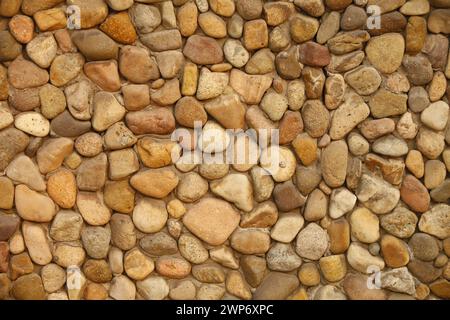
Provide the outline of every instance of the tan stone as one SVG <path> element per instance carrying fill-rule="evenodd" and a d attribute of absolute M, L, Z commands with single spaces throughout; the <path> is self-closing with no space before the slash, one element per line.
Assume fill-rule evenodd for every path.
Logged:
<path fill-rule="evenodd" d="M 206 242 L 213 245 L 220 245 L 226 240 L 238 225 L 240 218 L 238 213 L 225 201 L 217 199 L 206 198 L 199 201 L 199 203 L 190 208 L 183 218 L 183 222 L 187 228 L 201 239 Z"/>

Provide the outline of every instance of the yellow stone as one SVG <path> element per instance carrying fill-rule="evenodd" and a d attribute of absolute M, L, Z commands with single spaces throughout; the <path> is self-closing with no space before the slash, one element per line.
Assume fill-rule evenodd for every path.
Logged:
<path fill-rule="evenodd" d="M 207 12 L 199 15 L 198 20 L 198 24 L 205 34 L 211 37 L 216 38 L 224 38 L 227 34 L 227 30 L 225 21 L 217 15 L 211 12 Z"/>
<path fill-rule="evenodd" d="M 347 272 L 345 255 L 341 254 L 342 255 L 336 255 L 324 257 L 320 259 L 319 264 L 323 275 L 327 281 L 331 282 L 335 282 L 339 281 L 344 278 Z"/>
<path fill-rule="evenodd" d="M 406 158 L 405 163 L 407 168 L 415 177 L 419 179 L 423 177 L 424 173 L 424 162 L 422 154 L 417 150 L 410 150 Z"/>
<path fill-rule="evenodd" d="M 293 140 L 292 145 L 298 157 L 305 166 L 312 164 L 317 158 L 317 140 L 310 137 L 307 133 L 304 133 L 299 135 Z"/>
<path fill-rule="evenodd" d="M 197 65 L 189 62 L 185 64 L 183 75 L 182 84 L 182 94 L 185 96 L 192 96 L 196 94 L 199 74 L 198 70 Z"/>
<path fill-rule="evenodd" d="M 254 20 L 246 22 L 244 26 L 244 44 L 247 50 L 256 50 L 262 48 L 267 47 L 269 38 L 268 33 L 268 29 L 265 20 L 261 19 L 256 19 L 258 20 Z"/>
<path fill-rule="evenodd" d="M 315 264 L 311 263 L 307 263 L 302 265 L 298 272 L 298 277 L 301 283 L 304 285 L 309 287 L 318 285 L 320 282 L 320 274 Z"/>
<path fill-rule="evenodd" d="M 305 289 L 306 288 L 301 287 L 288 297 L 288 300 L 308 300 L 308 295 Z"/>
<path fill-rule="evenodd" d="M 178 145 L 174 142 L 170 141 L 158 141 L 152 138 L 148 137 L 144 137 L 138 141 L 137 145 L 137 149 L 140 159 L 144 165 L 150 168 L 158 168 L 166 166 L 172 163 L 172 149 Z"/>
<path fill-rule="evenodd" d="M 117 14 L 111 15 L 100 25 L 100 29 L 108 35 L 114 40 L 123 44 L 133 44 L 136 40 L 137 36 L 136 31 L 127 12 L 124 11 Z"/>
<path fill-rule="evenodd" d="M 60 29 L 64 29 L 67 25 L 67 20 L 65 12 L 62 8 L 51 8 L 53 9 L 43 10 L 38 12 L 33 15 L 34 19 L 38 27 L 42 32 L 47 31 L 52 31 Z"/>
<path fill-rule="evenodd" d="M 69 155 L 69 157 L 68 155 L 64 161 L 64 164 L 70 169 L 74 170 L 79 167 L 82 161 L 81 157 L 77 152 L 74 152 Z"/>
<path fill-rule="evenodd" d="M 184 205 L 180 200 L 176 199 L 172 200 L 167 204 L 167 210 L 169 214 L 172 218 L 178 219 L 182 217 L 186 212 L 186 209 Z"/>

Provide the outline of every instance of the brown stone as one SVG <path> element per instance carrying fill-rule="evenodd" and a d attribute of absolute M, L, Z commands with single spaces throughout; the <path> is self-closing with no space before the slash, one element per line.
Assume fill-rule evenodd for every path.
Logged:
<path fill-rule="evenodd" d="M 348 249 L 350 242 L 350 226 L 345 218 L 340 218 L 331 222 L 327 229 L 328 234 L 330 238 L 330 251 L 335 254 L 343 253 Z"/>
<path fill-rule="evenodd" d="M 138 191 L 148 196 L 156 198 L 164 198 L 178 185 L 179 179 L 175 172 L 170 169 L 151 169 L 149 170 L 141 171 L 134 175 L 130 180 L 130 184 Z"/>
<path fill-rule="evenodd" d="M 99 86 L 103 90 L 112 92 L 120 90 L 121 86 L 118 70 L 117 62 L 114 59 L 109 61 L 91 62 L 84 64 L 84 71 L 87 77 Z"/>
<path fill-rule="evenodd" d="M 127 125 L 132 132 L 139 135 L 144 134 L 157 134 L 161 135 L 170 134 L 175 128 L 175 119 L 171 111 L 166 108 L 153 108 L 148 110 L 143 111 L 131 112 L 127 113 L 126 117 L 126 121 Z"/>
<path fill-rule="evenodd" d="M 249 21 L 244 24 L 243 41 L 244 45 L 247 50 L 256 50 L 262 48 L 267 47 L 269 39 L 268 30 L 265 20 L 260 19 Z"/>
<path fill-rule="evenodd" d="M 61 169 L 53 174 L 48 178 L 47 187 L 47 191 L 50 197 L 54 200 L 56 204 L 63 208 L 71 208 L 75 205 L 76 199 L 77 189 L 76 182 L 74 174 L 70 171 L 66 169 Z"/>
<path fill-rule="evenodd" d="M 304 64 L 309 66 L 316 67 L 325 67 L 330 63 L 331 57 L 327 47 L 318 44 L 314 42 L 307 42 L 299 46 L 299 61 Z"/>
<path fill-rule="evenodd" d="M 34 273 L 22 276 L 15 281 L 12 287 L 12 295 L 18 300 L 45 300 L 46 294 L 40 276 Z"/>
<path fill-rule="evenodd" d="M 221 63 L 223 60 L 223 52 L 217 41 L 212 38 L 204 36 L 198 35 L 193 35 L 187 40 L 183 50 L 184 55 L 193 62 L 197 64 L 205 65 Z"/>
<path fill-rule="evenodd" d="M 240 218 L 239 214 L 226 202 L 222 200 L 206 198 L 201 200 L 195 205 L 184 215 L 183 220 L 184 225 L 194 234 L 204 241 L 212 245 L 220 245 L 227 239 L 238 225 Z"/>
<path fill-rule="evenodd" d="M 359 274 L 348 274 L 344 280 L 343 285 L 344 290 L 348 296 L 352 300 L 386 300 L 387 296 L 386 292 L 382 289 L 369 289 L 367 285 L 368 281 L 368 276 Z"/>
<path fill-rule="evenodd" d="M 414 211 L 422 213 L 428 211 L 430 204 L 430 197 L 426 188 L 418 179 L 411 175 L 406 175 L 403 181 L 400 191 L 401 199 Z"/>

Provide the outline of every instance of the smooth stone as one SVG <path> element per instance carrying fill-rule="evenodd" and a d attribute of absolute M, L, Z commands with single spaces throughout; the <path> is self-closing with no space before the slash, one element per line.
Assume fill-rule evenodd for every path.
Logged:
<path fill-rule="evenodd" d="M 38 166 L 41 173 L 45 174 L 55 170 L 61 166 L 65 158 L 72 153 L 74 144 L 72 140 L 67 138 L 54 138 L 46 141 L 38 151 L 36 156 Z"/>
<path fill-rule="evenodd" d="M 54 59 L 50 68 L 50 82 L 57 87 L 61 87 L 67 84 L 77 77 L 80 73 L 82 71 L 85 60 L 81 54 L 75 53 L 66 53 L 68 54 L 59 55 Z"/>
<path fill-rule="evenodd" d="M 72 34 L 71 39 L 76 46 L 87 60 L 92 61 L 103 60 L 116 59 L 118 55 L 118 47 L 116 43 L 109 37 L 104 33 L 99 30 L 95 29 L 90 29 L 88 30 L 82 30 L 76 31 Z"/>
<path fill-rule="evenodd" d="M 277 272 L 270 272 L 264 279 L 262 283 L 257 288 L 253 295 L 253 299 L 258 300 L 282 300 L 286 298 L 290 294 L 298 287 L 299 283 L 298 279 L 293 275 Z"/>
<path fill-rule="evenodd" d="M 164 202 L 153 199 L 143 198 L 139 199 L 133 211 L 133 221 L 136 227 L 141 231 L 147 233 L 154 233 L 159 231 L 163 228 L 167 221 L 168 215 Z"/>
<path fill-rule="evenodd" d="M 379 257 L 371 255 L 367 249 L 356 243 L 352 243 L 349 247 L 347 253 L 347 260 L 352 268 L 362 273 L 370 274 L 372 268 L 377 267 L 381 270 L 385 268 L 385 263 L 383 259 Z"/>
<path fill-rule="evenodd" d="M 13 160 L 6 169 L 6 175 L 12 180 L 21 184 L 25 184 L 32 189 L 36 191 L 45 191 L 46 187 L 45 183 L 40 173 L 38 168 L 30 158 L 25 155 L 20 155 Z"/>
<path fill-rule="evenodd" d="M 140 84 L 144 84 L 151 80 L 155 80 L 159 78 L 160 74 L 156 60 L 149 55 L 148 51 L 143 48 L 132 46 L 125 46 L 120 49 L 119 64 L 119 69 L 121 74 L 126 78 L 132 82 Z"/>
<path fill-rule="evenodd" d="M 111 215 L 110 209 L 104 204 L 103 196 L 101 193 L 85 192 L 78 192 L 77 197 L 77 207 L 82 216 L 85 221 L 91 225 L 95 226 L 104 225 L 110 221 Z"/>
<path fill-rule="evenodd" d="M 402 63 L 407 75 L 408 79 L 412 85 L 418 86 L 422 86 L 427 84 L 432 81 L 433 76 L 433 72 L 431 63 L 427 57 L 423 54 L 419 54 L 415 56 L 405 55 Z"/>
<path fill-rule="evenodd" d="M 232 233 L 239 223 L 239 215 L 229 204 L 221 200 L 207 198 L 201 200 L 195 205 L 184 215 L 183 220 L 186 227 L 193 233 L 201 239 L 209 244 L 216 245 L 222 244 Z M 206 229 L 205 226 L 209 226 Z"/>
<path fill-rule="evenodd" d="M 148 170 L 139 172 L 131 177 L 130 183 L 136 190 L 148 196 L 156 198 L 163 198 L 167 196 L 178 185 L 179 179 L 177 175 L 172 170 L 168 169 L 157 169 L 155 170 Z"/>
<path fill-rule="evenodd" d="M 171 133 L 175 128 L 175 119 L 172 112 L 166 108 L 151 108 L 153 109 L 127 113 L 126 118 L 126 123 L 128 127 L 133 133 L 138 135 L 145 134 L 156 134 L 163 135 Z"/>
<path fill-rule="evenodd" d="M 403 36 L 395 33 L 389 33 L 376 37 L 372 38 L 368 43 L 366 49 L 366 53 L 369 60 L 372 64 L 376 68 L 383 73 L 392 73 L 397 70 L 400 66 L 402 62 L 405 46 L 405 42 Z"/>
<path fill-rule="evenodd" d="M 114 92 L 120 90 L 121 86 L 118 69 L 117 62 L 114 60 L 105 61 L 91 62 L 86 63 L 83 68 L 86 76 L 102 89 L 106 91 Z"/>
<path fill-rule="evenodd" d="M 40 222 L 47 222 L 51 221 L 56 213 L 55 203 L 48 197 L 44 195 L 34 191 L 30 189 L 24 185 L 17 185 L 15 192 L 15 204 L 19 215 L 24 219 L 29 221 Z"/>
<path fill-rule="evenodd" d="M 9 64 L 8 73 L 8 78 L 11 85 L 18 89 L 22 89 L 38 87 L 43 85 L 49 81 L 49 75 L 46 70 L 41 68 L 32 62 L 24 59 L 23 57 L 19 57 Z"/>
<path fill-rule="evenodd" d="M 37 224 L 28 222 L 24 222 L 22 226 L 23 237 L 30 256 L 34 263 L 41 265 L 45 265 L 49 264 L 52 260 L 53 256 L 50 248 L 50 244 L 47 238 L 46 232 L 40 224 Z"/>

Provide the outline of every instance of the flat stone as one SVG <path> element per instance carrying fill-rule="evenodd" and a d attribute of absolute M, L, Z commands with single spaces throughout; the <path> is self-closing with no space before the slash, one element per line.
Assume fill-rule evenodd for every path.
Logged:
<path fill-rule="evenodd" d="M 277 184 L 273 191 L 273 196 L 276 204 L 278 208 L 282 211 L 286 212 L 291 211 L 302 206 L 306 203 L 306 198 L 300 193 L 291 180 L 290 180 L 283 183 Z"/>
<path fill-rule="evenodd" d="M 256 104 L 260 102 L 263 96 L 266 91 L 270 86 L 272 82 L 271 78 L 267 76 L 253 75 L 249 75 L 243 72 L 236 69 L 232 69 L 230 76 L 230 85 L 243 99 L 245 103 L 250 104 Z"/>
<path fill-rule="evenodd" d="M 408 23 L 406 27 L 406 52 L 410 54 L 418 54 L 422 49 L 425 43 L 427 32 L 427 23 L 425 19 L 417 16 L 413 16 L 408 19 Z"/>
<path fill-rule="evenodd" d="M 114 59 L 109 61 L 89 62 L 84 65 L 84 71 L 87 77 L 90 79 L 102 89 L 106 91 L 114 92 L 119 90 L 121 86 L 120 81 L 117 63 Z"/>
<path fill-rule="evenodd" d="M 302 43 L 312 39 L 318 31 L 319 27 L 319 21 L 316 19 L 302 14 L 298 14 L 290 19 L 290 33 L 293 40 L 298 43 Z"/>
<path fill-rule="evenodd" d="M 301 257 L 311 260 L 319 260 L 323 255 L 329 246 L 329 239 L 327 233 L 318 225 L 314 223 L 310 223 L 297 235 L 296 244 L 296 251 L 299 255 Z"/>
<path fill-rule="evenodd" d="M 269 39 L 268 30 L 265 20 L 261 19 L 249 21 L 244 24 L 243 37 L 243 41 L 244 45 L 247 50 L 255 50 L 267 47 Z"/>
<path fill-rule="evenodd" d="M 157 169 L 155 170 L 148 170 L 139 172 L 131 177 L 130 183 L 136 190 L 148 196 L 158 198 L 164 198 L 178 185 L 179 179 L 173 171 L 169 169 Z"/>
<path fill-rule="evenodd" d="M 77 197 L 77 201 L 76 203 L 79 211 L 85 221 L 91 225 L 96 226 L 104 225 L 110 221 L 111 217 L 111 212 L 109 208 L 105 205 L 102 193 L 84 192 L 78 192 Z"/>
<path fill-rule="evenodd" d="M 6 174 L 10 179 L 22 184 L 25 184 L 32 189 L 36 191 L 45 191 L 46 187 L 45 183 L 40 173 L 38 168 L 30 158 L 24 155 L 20 155 L 13 160 L 6 169 Z"/>
<path fill-rule="evenodd" d="M 438 10 L 433 10 L 430 14 L 428 21 L 428 28 L 431 32 L 436 33 L 440 33 L 449 34 L 450 32 L 450 28 L 448 25 L 448 18 L 450 14 L 450 10 L 446 9 L 436 9 Z"/>
<path fill-rule="evenodd" d="M 396 137 L 392 135 L 388 135 L 378 139 L 373 143 L 372 147 L 374 152 L 387 156 L 394 157 L 398 157 L 406 155 L 408 152 L 408 147 L 405 141 Z"/>
<path fill-rule="evenodd" d="M 341 186 L 344 182 L 346 177 L 347 159 L 348 153 L 348 147 L 344 141 L 338 141 L 331 143 L 328 147 L 324 149 L 322 156 L 321 166 L 323 177 L 325 181 L 329 186 L 333 187 L 337 187 Z"/>
<path fill-rule="evenodd" d="M 419 221 L 419 230 L 426 233 L 436 236 L 440 239 L 444 239 L 450 236 L 448 226 L 450 218 L 450 206 L 443 204 L 438 204 L 433 207 L 428 211 L 422 214 Z"/>
<path fill-rule="evenodd" d="M 140 36 L 140 39 L 144 45 L 151 49 L 150 50 L 159 52 L 169 50 L 173 50 L 181 48 L 182 44 L 181 34 L 178 30 L 175 29 L 171 30 L 166 30 L 154 32 L 143 35 Z"/>
<path fill-rule="evenodd" d="M 1 215 L 0 216 L 0 241 L 8 241 L 17 229 L 19 225 L 19 220 L 17 216 L 3 214 Z"/>
<path fill-rule="evenodd" d="M 104 33 L 97 29 L 91 29 L 87 30 L 82 30 L 76 31 L 72 34 L 71 39 L 76 46 L 87 60 L 93 61 L 102 60 L 116 59 L 118 55 L 118 47 L 116 43 L 109 37 Z"/>
<path fill-rule="evenodd" d="M 41 34 L 36 37 L 28 43 L 26 47 L 26 51 L 31 60 L 36 63 L 40 67 L 46 69 L 51 65 L 51 63 L 56 56 L 57 50 L 57 44 L 53 35 L 49 34 Z"/>
<path fill-rule="evenodd" d="M 151 235 L 147 235 L 141 239 L 139 244 L 143 250 L 147 253 L 151 255 L 158 256 L 162 256 L 175 254 L 178 250 L 177 244 L 176 240 L 164 232 L 158 232 Z"/>
<path fill-rule="evenodd" d="M 133 249 L 128 252 L 125 256 L 124 263 L 124 267 L 126 272 L 128 276 L 134 280 L 142 280 L 146 278 L 154 269 L 154 262 L 150 258 L 146 256 L 138 249 Z"/>
<path fill-rule="evenodd" d="M 22 226 L 23 237 L 30 256 L 34 263 L 41 265 L 45 265 L 49 264 L 52 260 L 52 253 L 50 248 L 50 244 L 47 238 L 45 231 L 41 225 L 33 223 L 28 222 L 24 222 Z"/>
<path fill-rule="evenodd" d="M 270 272 L 265 278 L 261 284 L 254 293 L 253 299 L 258 300 L 283 300 L 290 294 L 298 287 L 299 283 L 298 279 L 293 275 L 277 272 Z"/>
<path fill-rule="evenodd" d="M 202 68 L 199 78 L 198 82 L 198 86 L 196 95 L 197 99 L 201 100 L 205 100 L 215 98 L 222 94 L 227 86 L 229 81 L 229 77 L 227 73 L 219 72 L 211 72 L 206 68 Z"/>
<path fill-rule="evenodd" d="M 0 48 L 0 61 L 10 61 L 15 59 L 20 55 L 22 48 L 21 44 L 13 37 L 9 31 L 4 30 L 5 31 L 1 30 L 3 31 L 0 31 L 0 39 L 2 43 L 2 45 Z"/>
<path fill-rule="evenodd" d="M 377 118 L 382 118 L 402 114 L 406 112 L 407 106 L 406 107 L 407 96 L 392 93 L 384 89 L 380 89 L 372 96 L 369 102 L 370 109 L 373 116 Z"/>
<path fill-rule="evenodd" d="M 369 277 L 364 275 L 358 274 L 348 274 L 345 278 L 343 285 L 344 290 L 351 300 L 387 300 L 387 294 L 385 290 L 378 288 L 371 289 L 366 286 L 369 280 Z"/>
<path fill-rule="evenodd" d="M 44 174 L 48 173 L 60 167 L 64 160 L 66 156 L 72 153 L 73 149 L 73 140 L 66 138 L 53 138 L 55 139 L 50 139 L 44 143 L 42 147 L 38 150 L 37 155 L 37 162 L 40 172 Z"/>
<path fill-rule="evenodd" d="M 149 110 L 147 110 L 127 113 L 126 117 L 126 121 L 127 125 L 131 131 L 135 134 L 158 134 L 162 135 L 171 133 L 175 128 L 175 119 L 171 111 L 164 108 L 153 108 Z"/>
<path fill-rule="evenodd" d="M 204 106 L 205 110 L 226 129 L 236 129 L 244 127 L 246 109 L 244 105 L 240 100 L 238 95 L 233 93 L 228 94 L 224 93 L 213 100 L 207 102 Z M 186 112 L 197 105 L 196 109 L 200 109 L 199 110 L 193 114 L 200 113 L 189 121 L 186 126 L 191 127 L 194 120 L 200 120 L 205 123 L 207 119 L 203 113 L 196 103 L 189 103 L 183 108 Z M 187 122 L 181 122 L 178 119 L 176 120 L 182 124 Z M 177 113 L 175 110 L 175 117 Z M 189 100 L 186 98 L 181 98 L 184 99 Z"/>
<path fill-rule="evenodd" d="M 124 77 L 133 82 L 141 84 L 146 83 L 151 80 L 155 80 L 159 78 L 160 74 L 156 60 L 149 55 L 148 51 L 143 48 L 132 46 L 125 46 L 120 50 L 119 64 L 119 68 L 120 72 Z"/>
<path fill-rule="evenodd" d="M 428 84 L 432 80 L 433 76 L 433 72 L 431 63 L 426 56 L 422 54 L 415 55 L 417 56 L 405 55 L 402 64 L 405 69 L 407 76 L 412 85 L 421 86 Z"/>
<path fill-rule="evenodd" d="M 412 295 L 415 293 L 415 287 L 414 280 L 412 276 L 408 271 L 406 267 L 401 268 L 393 269 L 389 271 L 382 272 L 381 277 L 381 287 L 385 288 L 395 292 L 406 293 Z"/>
<path fill-rule="evenodd" d="M 364 243 L 372 243 L 376 242 L 380 238 L 379 225 L 379 221 L 378 217 L 369 210 L 365 208 L 358 208 L 351 214 L 350 219 L 351 231 L 353 236 L 360 241 Z"/>
<path fill-rule="evenodd" d="M 45 300 L 46 294 L 42 282 L 41 277 L 35 273 L 30 274 L 22 276 L 13 283 L 12 290 L 12 295 L 18 300 Z"/>
<path fill-rule="evenodd" d="M 161 14 L 157 7 L 152 5 L 147 5 L 136 3 L 130 8 L 129 12 L 133 23 L 139 34 L 146 34 L 151 32 L 157 28 L 162 22 Z"/>
<path fill-rule="evenodd" d="M 75 53 L 68 53 L 66 54 L 60 55 L 55 58 L 50 68 L 50 80 L 52 84 L 58 87 L 64 86 L 77 77 L 83 68 L 85 60 L 81 54 Z"/>
<path fill-rule="evenodd" d="M 231 206 L 222 200 L 214 199 L 202 199 L 199 203 L 194 206 L 187 212 L 183 218 L 183 221 L 186 227 L 193 233 L 201 239 L 209 244 L 216 245 L 222 244 L 232 233 L 239 223 L 239 215 Z"/>
<path fill-rule="evenodd" d="M 40 222 L 50 222 L 56 213 L 55 203 L 48 197 L 30 189 L 24 185 L 17 185 L 15 192 L 15 203 L 18 213 L 23 219 L 31 221 Z"/>
<path fill-rule="evenodd" d="M 302 264 L 302 260 L 295 252 L 291 245 L 282 243 L 275 243 L 267 253 L 266 258 L 268 264 L 268 268 L 275 271 L 288 272 L 296 269 Z"/>
<path fill-rule="evenodd" d="M 49 75 L 47 71 L 37 66 L 36 64 L 21 57 L 17 57 L 10 65 L 8 69 L 8 78 L 11 85 L 18 89 L 21 89 L 37 87 L 43 85 L 49 81 Z"/>
<path fill-rule="evenodd" d="M 366 53 L 369 60 L 380 72 L 385 73 L 392 73 L 398 69 L 402 63 L 403 55 L 405 47 L 405 42 L 403 37 L 399 34 L 389 33 L 376 37 L 372 38 L 368 43 L 366 49 Z"/>
<path fill-rule="evenodd" d="M 51 31 L 63 29 L 67 26 L 67 19 L 65 10 L 60 7 L 56 8 L 52 8 L 47 10 L 42 10 L 35 13 L 33 17 L 40 31 L 44 32 L 47 31 Z"/>

